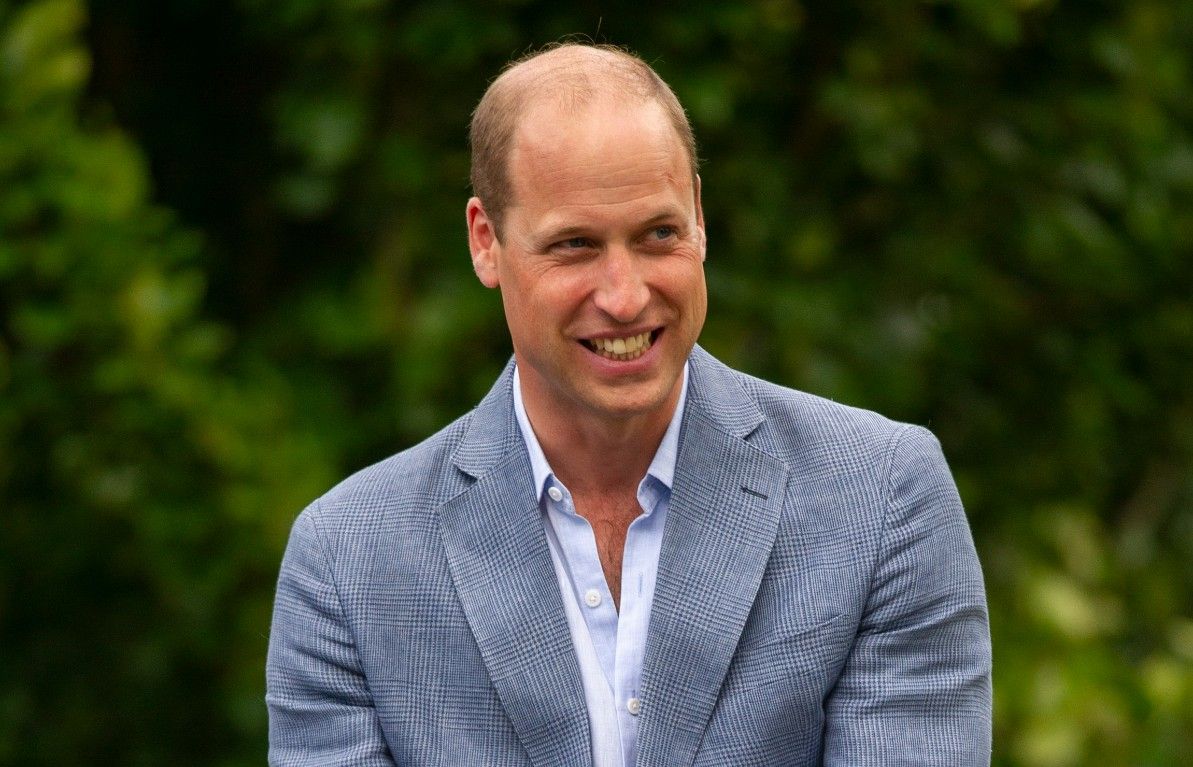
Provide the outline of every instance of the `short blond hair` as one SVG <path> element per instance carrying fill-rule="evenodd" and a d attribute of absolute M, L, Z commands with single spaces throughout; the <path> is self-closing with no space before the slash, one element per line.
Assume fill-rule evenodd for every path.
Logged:
<path fill-rule="evenodd" d="M 533 99 L 553 97 L 562 105 L 576 108 L 585 105 L 599 93 L 612 91 L 620 95 L 657 103 L 663 108 L 688 157 L 694 190 L 698 171 L 695 137 L 686 113 L 673 91 L 646 62 L 626 49 L 612 45 L 567 42 L 552 44 L 509 63 L 487 89 L 474 111 L 470 122 L 471 182 L 473 192 L 481 201 L 499 239 L 505 212 L 512 203 L 513 193 L 509 163 L 517 122 Z"/>

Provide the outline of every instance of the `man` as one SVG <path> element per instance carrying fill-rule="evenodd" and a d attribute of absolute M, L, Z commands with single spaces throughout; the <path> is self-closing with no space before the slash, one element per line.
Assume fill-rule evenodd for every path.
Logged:
<path fill-rule="evenodd" d="M 515 359 L 476 409 L 423 443 L 353 476 L 313 504 L 296 521 L 279 581 L 268 667 L 271 761 L 276 764 L 445 765 L 987 765 L 990 746 L 990 647 L 981 574 L 959 499 L 936 441 L 925 431 L 734 373 L 694 345 L 706 315 L 705 234 L 692 132 L 673 93 L 644 62 L 619 50 L 563 44 L 509 67 L 488 89 L 472 120 L 474 196 L 466 209 L 472 264 L 482 284 L 501 291 Z"/>

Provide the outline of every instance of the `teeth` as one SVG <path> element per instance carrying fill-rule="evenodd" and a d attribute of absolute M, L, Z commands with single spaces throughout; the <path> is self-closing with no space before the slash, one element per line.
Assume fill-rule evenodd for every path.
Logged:
<path fill-rule="evenodd" d="M 623 361 L 634 360 L 651 347 L 650 332 L 645 332 L 631 337 L 608 339 L 594 339 L 587 342 L 590 348 L 608 358 Z"/>

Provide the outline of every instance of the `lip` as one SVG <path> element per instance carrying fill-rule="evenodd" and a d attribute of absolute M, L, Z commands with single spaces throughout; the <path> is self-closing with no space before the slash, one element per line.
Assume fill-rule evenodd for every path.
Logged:
<path fill-rule="evenodd" d="M 614 330 L 604 333 L 596 333 L 583 336 L 578 339 L 582 343 L 592 340 L 600 340 L 621 338 L 625 338 L 638 335 L 645 333 L 650 333 L 652 338 L 652 345 L 654 340 L 663 331 L 663 326 L 659 325 L 653 325 L 649 326 L 640 326 Z"/>
<path fill-rule="evenodd" d="M 660 341 L 665 335 L 665 326 L 647 326 L 639 328 L 619 329 L 606 334 L 596 334 L 585 336 L 576 342 L 584 349 L 584 357 L 593 368 L 601 375 L 612 377 L 632 376 L 646 372 L 653 367 L 660 353 Z M 623 361 L 609 359 L 594 351 L 588 344 L 588 340 L 620 338 L 641 334 L 642 333 L 651 333 L 651 346 L 637 358 Z"/>

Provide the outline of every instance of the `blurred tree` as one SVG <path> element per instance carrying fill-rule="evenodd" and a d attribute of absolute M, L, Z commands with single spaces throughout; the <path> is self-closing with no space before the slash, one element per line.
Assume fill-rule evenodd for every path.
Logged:
<path fill-rule="evenodd" d="M 0 12 L 0 410 L 0 764 L 163 764 L 259 753 L 264 735 L 260 672 L 279 540 L 284 538 L 288 517 L 333 478 L 323 444 L 291 424 L 289 386 L 278 367 L 231 378 L 221 362 L 234 337 L 227 327 L 199 318 L 205 278 L 198 264 L 203 240 L 149 200 L 151 186 L 143 154 L 102 110 L 81 110 L 79 96 L 89 76 L 91 58 L 79 39 L 84 10 L 75 0 L 47 0 Z"/>

